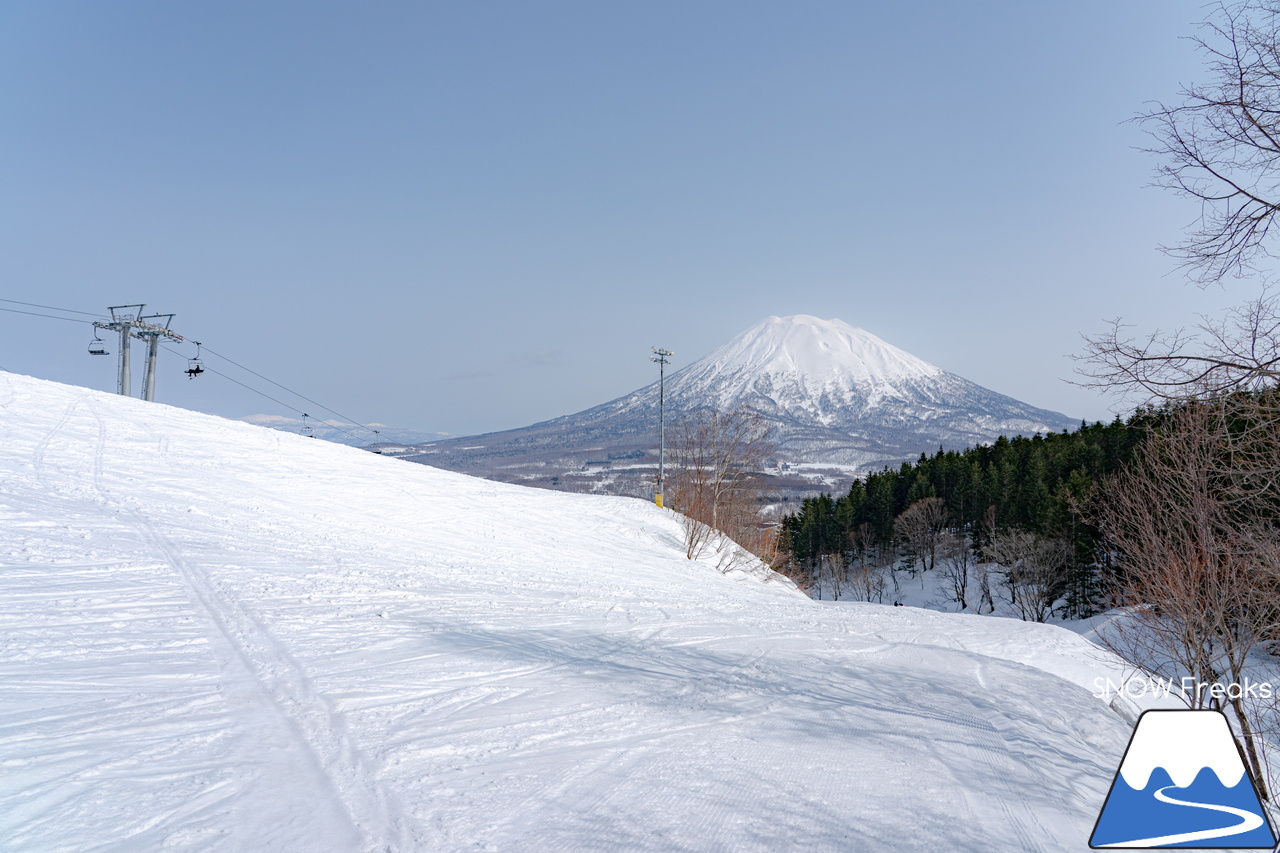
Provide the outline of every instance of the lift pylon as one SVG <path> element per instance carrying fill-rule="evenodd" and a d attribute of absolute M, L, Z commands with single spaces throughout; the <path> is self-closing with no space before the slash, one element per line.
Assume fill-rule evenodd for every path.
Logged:
<path fill-rule="evenodd" d="M 142 399 L 154 401 L 155 365 L 160 338 L 182 343 L 186 339 L 169 329 L 174 314 L 162 314 L 142 315 L 146 304 L 110 306 L 111 322 L 95 321 L 93 325 L 97 328 L 120 333 L 120 348 L 118 374 L 118 394 L 131 397 L 130 348 L 130 338 L 147 341 L 148 351 L 143 380 Z M 149 320 L 163 320 L 164 324 L 145 322 Z"/>

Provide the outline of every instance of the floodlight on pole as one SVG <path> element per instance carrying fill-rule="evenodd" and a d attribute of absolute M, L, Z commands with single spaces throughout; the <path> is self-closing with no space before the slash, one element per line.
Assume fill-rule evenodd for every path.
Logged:
<path fill-rule="evenodd" d="M 663 507 L 663 494 L 665 474 L 664 469 L 665 443 L 665 417 L 664 382 L 665 366 L 670 362 L 666 360 L 674 354 L 670 351 L 659 347 L 652 347 L 652 351 L 655 355 L 651 356 L 650 360 L 659 364 L 660 372 L 659 422 L 660 442 L 659 465 L 655 502 L 658 507 Z"/>

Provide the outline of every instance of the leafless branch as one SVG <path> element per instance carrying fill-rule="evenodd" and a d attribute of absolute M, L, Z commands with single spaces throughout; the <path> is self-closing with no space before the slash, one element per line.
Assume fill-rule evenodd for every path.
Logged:
<path fill-rule="evenodd" d="M 1108 330 L 1095 337 L 1086 337 L 1085 351 L 1075 359 L 1082 365 L 1077 371 L 1083 386 L 1101 389 L 1123 397 L 1136 397 L 1145 404 L 1192 398 L 1204 398 L 1237 391 L 1256 391 L 1276 385 L 1280 377 L 1280 298 L 1265 285 L 1257 298 L 1228 312 L 1222 319 L 1201 318 L 1197 327 L 1165 333 L 1158 330 L 1143 337 L 1130 337 L 1129 328 L 1118 319 L 1111 321 Z"/>
<path fill-rule="evenodd" d="M 758 412 L 742 409 L 726 412 L 705 409 L 687 414 L 678 420 L 674 429 L 672 507 L 683 515 L 686 535 L 686 556 L 696 560 L 721 533 L 753 553 L 759 554 L 772 548 L 772 533 L 762 528 L 758 514 L 756 476 L 774 450 L 770 425 Z"/>
<path fill-rule="evenodd" d="M 1260 411 L 1258 395 L 1225 395 L 1209 400 L 1189 402 L 1172 409 L 1142 445 L 1131 468 L 1115 477 L 1105 488 L 1100 523 L 1118 566 L 1111 593 L 1132 608 L 1128 619 L 1119 621 L 1102 638 L 1116 651 L 1146 671 L 1177 679 L 1187 675 L 1203 684 L 1244 682 L 1247 659 L 1254 650 L 1278 637 L 1276 566 L 1280 559 L 1280 535 L 1276 529 L 1274 495 L 1241 475 L 1239 462 L 1242 455 L 1273 470 L 1280 469 L 1280 446 L 1269 404 Z M 1265 755 L 1256 742 L 1261 714 L 1245 697 L 1228 697 L 1227 709 L 1233 713 L 1255 780 L 1265 780 Z M 1204 705 L 1209 696 L 1194 695 L 1192 705 Z"/>
<path fill-rule="evenodd" d="M 1201 25 L 1201 33 L 1190 39 L 1205 57 L 1211 83 L 1183 87 L 1180 105 L 1157 104 L 1137 118 L 1155 142 L 1148 151 L 1162 159 L 1154 183 L 1200 202 L 1201 214 L 1182 243 L 1166 248 L 1201 285 L 1250 273 L 1257 258 L 1268 256 L 1267 243 L 1280 207 L 1280 42 L 1277 38 L 1280 16 L 1275 0 L 1241 0 L 1217 5 L 1210 19 Z"/>

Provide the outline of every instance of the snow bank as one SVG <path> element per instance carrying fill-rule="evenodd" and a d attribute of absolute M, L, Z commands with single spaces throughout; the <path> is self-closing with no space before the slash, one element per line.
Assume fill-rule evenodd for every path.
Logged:
<path fill-rule="evenodd" d="M 644 501 L 542 491 L 489 482 L 183 410 L 0 373 L 0 768 L 0 839 L 12 851 L 464 851 L 1083 850 L 1127 740 L 1130 727 L 1090 693 L 1084 641 L 1056 629 L 900 608 L 822 605 L 763 573 L 726 575 L 683 558 L 677 521 Z"/>

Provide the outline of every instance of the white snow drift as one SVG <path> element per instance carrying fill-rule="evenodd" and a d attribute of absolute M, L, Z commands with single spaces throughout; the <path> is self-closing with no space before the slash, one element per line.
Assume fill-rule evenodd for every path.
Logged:
<path fill-rule="evenodd" d="M 9 851 L 827 851 L 1082 851 L 1126 744 L 1130 726 L 1090 693 L 1093 678 L 1117 672 L 1087 641 L 1057 628 L 870 605 L 822 606 L 762 570 L 727 574 L 683 558 L 674 517 L 640 500 L 574 495 L 506 486 L 160 405 L 0 373 L 0 846 Z"/>

